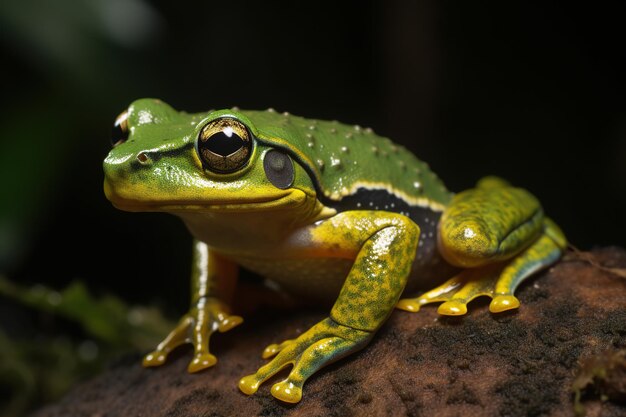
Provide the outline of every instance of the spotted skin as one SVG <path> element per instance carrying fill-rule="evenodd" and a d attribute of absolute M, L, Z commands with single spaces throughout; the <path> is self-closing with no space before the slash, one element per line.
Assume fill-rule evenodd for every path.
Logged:
<path fill-rule="evenodd" d="M 296 339 L 268 346 L 264 351 L 263 358 L 280 352 L 271 362 L 259 369 L 256 373 L 242 378 L 239 383 L 240 389 L 247 394 L 255 393 L 261 383 L 288 365 L 293 365 L 293 369 L 285 380 L 274 385 L 271 391 L 274 396 L 286 402 L 299 402 L 302 395 L 302 387 L 307 378 L 322 367 L 365 346 L 391 313 L 405 287 L 419 238 L 419 228 L 405 216 L 377 211 L 356 211 L 344 213 L 315 227 L 310 233 L 312 245 L 323 246 L 335 240 L 336 248 L 347 252 L 358 251 L 355 260 L 328 318 L 319 323 Z M 338 223 L 345 225 L 340 233 L 336 233 Z"/>
<path fill-rule="evenodd" d="M 104 161 L 105 193 L 116 207 L 129 211 L 165 211 L 180 217 L 194 237 L 191 307 L 168 336 L 144 360 L 144 366 L 162 365 L 171 351 L 182 343 L 192 343 L 195 352 L 187 370 L 194 372 L 213 366 L 217 360 L 208 347 L 211 335 L 229 330 L 243 321 L 229 312 L 239 267 L 245 267 L 275 281 L 284 291 L 334 303 L 327 317 L 297 337 L 267 346 L 261 357 L 272 360 L 241 380 L 238 387 L 246 394 L 255 393 L 263 382 L 287 366 L 293 366 L 287 378 L 272 387 L 271 393 L 281 401 L 299 402 L 305 381 L 320 368 L 366 346 L 395 308 L 417 312 L 424 304 L 439 302 L 439 313 L 449 315 L 465 314 L 469 302 L 477 296 L 492 296 L 491 311 L 498 312 L 520 306 L 513 293 L 519 284 L 534 272 L 558 260 L 566 245 L 565 237 L 530 193 L 491 176 L 482 180 L 472 189 L 453 196 L 428 166 L 405 149 L 370 130 L 333 121 L 320 121 L 272 111 L 248 111 L 235 108 L 192 114 L 177 111 L 159 100 L 144 99 L 133 102 L 117 123 L 114 147 Z M 212 155 L 208 126 L 218 126 L 222 141 L 234 133 L 250 133 L 245 152 L 233 159 L 228 155 Z M 416 297 L 399 300 L 402 295 L 415 296 L 417 288 L 435 288 Z"/>

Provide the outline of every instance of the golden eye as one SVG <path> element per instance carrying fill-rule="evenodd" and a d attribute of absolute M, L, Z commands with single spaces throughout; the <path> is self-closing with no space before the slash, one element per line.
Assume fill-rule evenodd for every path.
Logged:
<path fill-rule="evenodd" d="M 251 136 L 245 125 L 233 118 L 224 117 L 213 121 L 204 126 L 201 131 L 197 141 L 197 151 L 204 167 L 216 173 L 232 173 L 244 167 L 248 161 L 251 155 L 252 143 Z"/>
<path fill-rule="evenodd" d="M 128 113 L 129 112 L 125 111 L 118 115 L 115 121 L 112 129 L 111 142 L 112 146 L 114 147 L 124 142 L 128 139 L 129 134 L 128 121 Z"/>

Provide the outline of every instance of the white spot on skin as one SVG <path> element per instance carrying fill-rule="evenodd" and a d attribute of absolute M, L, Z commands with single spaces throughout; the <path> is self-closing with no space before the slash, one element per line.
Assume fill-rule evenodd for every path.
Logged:
<path fill-rule="evenodd" d="M 331 156 L 331 166 L 336 167 L 340 166 L 341 165 L 341 161 L 340 159 L 333 156 Z"/>
<path fill-rule="evenodd" d="M 464 237 L 470 239 L 476 236 L 476 233 L 470 228 L 465 228 L 464 231 Z"/>
<path fill-rule="evenodd" d="M 413 184 L 414 188 L 418 189 L 421 188 L 421 183 L 419 181 L 415 181 Z"/>
<path fill-rule="evenodd" d="M 345 146 L 342 146 L 341 149 L 342 152 L 347 153 L 349 152 L 349 148 Z"/>
<path fill-rule="evenodd" d="M 138 114 L 138 124 L 145 124 L 152 123 L 153 121 L 153 117 L 151 113 L 147 111 L 143 110 L 141 110 Z"/>

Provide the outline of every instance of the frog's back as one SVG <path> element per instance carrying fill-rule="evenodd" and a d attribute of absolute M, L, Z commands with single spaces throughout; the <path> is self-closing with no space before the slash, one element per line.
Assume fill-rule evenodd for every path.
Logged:
<path fill-rule="evenodd" d="M 252 122 L 255 135 L 259 141 L 285 150 L 298 160 L 314 181 L 318 192 L 318 198 L 324 205 L 340 212 L 358 210 L 383 210 L 403 214 L 420 226 L 419 247 L 413 263 L 411 278 L 407 286 L 408 291 L 428 286 L 451 274 L 453 270 L 442 258 L 437 247 L 437 225 L 442 212 L 453 196 L 428 166 L 403 147 L 382 136 L 375 134 L 371 129 L 348 125 L 333 121 L 314 120 L 272 111 L 251 111 L 243 113 Z M 354 215 L 367 216 L 366 212 Z"/>
<path fill-rule="evenodd" d="M 333 121 L 314 120 L 269 110 L 243 112 L 254 124 L 258 140 L 286 150 L 302 163 L 311 176 L 321 194 L 320 199 L 329 206 L 339 206 L 347 204 L 358 194 L 368 193 L 371 197 L 369 202 L 364 202 L 372 208 L 381 209 L 385 207 L 374 207 L 370 202 L 382 201 L 381 194 L 388 194 L 411 206 L 426 207 L 439 211 L 448 203 L 451 196 L 437 176 L 429 169 L 427 165 L 401 146 L 384 137 L 375 134 L 371 129 L 348 125 Z"/>

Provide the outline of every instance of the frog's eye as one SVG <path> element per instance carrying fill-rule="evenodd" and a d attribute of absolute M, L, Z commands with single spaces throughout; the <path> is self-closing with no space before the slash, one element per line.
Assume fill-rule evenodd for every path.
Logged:
<path fill-rule="evenodd" d="M 112 130 L 111 142 L 113 147 L 114 147 L 124 142 L 128 139 L 129 134 L 128 121 L 128 113 L 129 112 L 125 111 L 118 115 L 114 123 Z"/>
<path fill-rule="evenodd" d="M 197 143 L 197 151 L 204 166 L 211 171 L 218 173 L 231 173 L 236 171 L 243 167 L 249 160 L 251 153 L 252 143 L 251 136 L 247 128 L 243 124 L 236 120 L 231 118 L 220 118 L 209 123 L 203 127 L 199 135 Z"/>
<path fill-rule="evenodd" d="M 294 178 L 294 169 L 292 161 L 288 155 L 278 150 L 270 150 L 265 154 L 263 163 L 266 176 L 273 185 L 280 189 L 287 189 L 293 184 Z"/>

